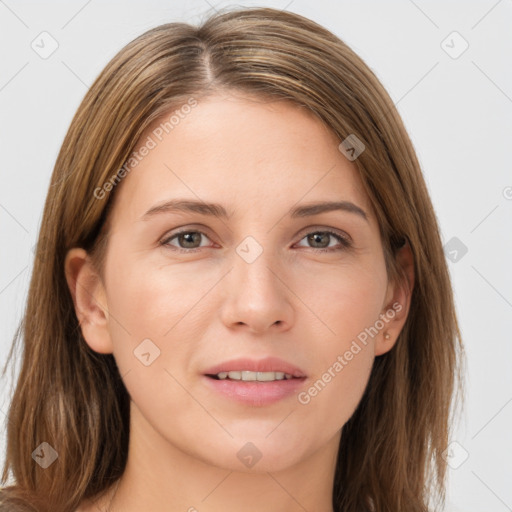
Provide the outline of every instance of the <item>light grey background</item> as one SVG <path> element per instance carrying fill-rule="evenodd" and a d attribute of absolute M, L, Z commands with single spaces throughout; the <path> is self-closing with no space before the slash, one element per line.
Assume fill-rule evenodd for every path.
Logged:
<path fill-rule="evenodd" d="M 367 62 L 387 88 L 406 124 L 418 154 L 440 223 L 454 286 L 458 312 L 468 356 L 467 407 L 459 425 L 454 431 L 450 461 L 448 512 L 512 511 L 512 376 L 511 367 L 512 295 L 512 179 L 510 149 L 512 142 L 512 8 L 511 0 L 467 1 L 317 1 L 285 0 L 238 3 L 287 9 L 313 19 L 342 38 Z M 0 269 L 0 365 L 4 363 L 16 327 L 23 311 L 33 260 L 33 252 L 48 184 L 56 156 L 72 117 L 88 86 L 121 47 L 149 28 L 165 22 L 178 21 L 197 23 L 215 8 L 225 7 L 230 3 L 201 0 L 172 2 L 160 0 L 101 2 L 97 0 L 48 2 L 0 0 Z M 10 381 L 1 381 L 0 406 L 2 422 L 8 407 Z M 58 44 L 57 50 L 44 60 L 30 45 L 51 49 L 52 40 L 39 34 L 46 30 Z M 0 434 L 0 463 L 3 459 L 5 433 Z M 460 56 L 466 40 L 469 46 Z"/>

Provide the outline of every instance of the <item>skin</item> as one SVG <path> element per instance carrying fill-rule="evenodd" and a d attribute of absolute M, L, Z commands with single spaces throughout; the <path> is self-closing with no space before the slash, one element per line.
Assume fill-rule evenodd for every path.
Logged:
<path fill-rule="evenodd" d="M 393 283 L 388 280 L 378 225 L 354 164 L 338 150 L 339 139 L 309 112 L 285 101 L 271 102 L 224 91 L 202 101 L 119 183 L 111 219 L 111 231 L 102 281 L 83 248 L 70 249 L 66 259 L 66 275 L 86 343 L 98 353 L 113 353 L 132 401 L 128 463 L 110 510 L 194 511 L 207 512 L 234 510 L 272 511 L 332 511 L 332 484 L 341 428 L 354 412 L 367 384 L 374 359 L 392 348 L 406 319 L 413 284 L 412 255 L 407 245 L 397 256 L 408 277 L 407 282 Z M 359 333 L 371 326 L 397 301 L 403 308 L 366 344 L 307 405 L 299 403 L 296 394 L 268 406 L 241 405 L 207 388 L 202 372 L 212 365 L 232 358 L 277 356 L 301 368 L 307 375 L 302 390 L 310 388 L 349 348 Z M 167 212 L 140 219 L 151 207 L 177 197 L 221 203 L 232 216 L 223 220 L 197 213 Z M 293 219 L 286 214 L 291 207 L 326 200 L 348 200 L 366 211 L 368 219 L 349 211 L 335 211 Z M 161 354 L 147 367 L 132 352 L 147 337 L 159 348 Z M 235 251 L 247 235 L 253 237 L 264 251 L 250 264 Z M 251 469 L 245 466 L 236 455 L 249 440 L 263 455 Z M 336 238 L 327 236 L 316 242 L 306 236 L 329 228 L 351 238 L 352 246 L 346 249 Z M 176 237 L 165 246 L 158 244 L 182 228 L 204 232 L 195 243 Z M 110 492 L 95 503 L 83 503 L 82 511 L 108 510 Z M 179 248 L 201 247 L 189 254 L 172 250 Z M 161 120 L 157 120 L 140 139 L 142 143 Z M 340 250 L 322 252 L 328 246 Z"/>

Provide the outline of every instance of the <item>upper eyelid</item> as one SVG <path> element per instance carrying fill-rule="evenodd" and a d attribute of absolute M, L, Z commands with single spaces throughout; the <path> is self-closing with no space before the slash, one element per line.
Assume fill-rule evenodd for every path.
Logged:
<path fill-rule="evenodd" d="M 185 226 L 185 227 L 174 228 L 178 231 L 171 230 L 173 231 L 164 235 L 161 239 L 161 243 L 164 243 L 172 238 L 184 233 L 197 232 L 198 232 L 211 239 L 211 238 L 208 234 L 204 228 L 198 228 L 192 227 L 190 228 Z"/>

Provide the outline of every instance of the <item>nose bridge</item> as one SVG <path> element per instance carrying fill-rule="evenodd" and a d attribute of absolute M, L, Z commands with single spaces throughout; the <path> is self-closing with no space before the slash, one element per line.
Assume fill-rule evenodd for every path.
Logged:
<path fill-rule="evenodd" d="M 270 247 L 266 247 L 253 236 L 248 236 L 237 245 L 233 257 L 233 268 L 229 278 L 229 290 L 223 310 L 223 321 L 228 324 L 238 324 L 243 323 L 249 326 L 254 330 L 260 331 L 276 323 L 282 325 L 290 323 L 292 309 L 286 288 L 281 281 L 283 278 L 279 276 L 281 266 L 279 261 L 273 257 L 274 253 Z"/>
<path fill-rule="evenodd" d="M 270 291 L 279 293 L 279 286 L 276 282 L 275 270 L 272 272 L 273 267 L 279 267 L 279 263 L 273 256 L 273 252 L 270 246 L 268 237 L 264 240 L 260 237 L 261 242 L 257 240 L 254 236 L 248 235 L 238 245 L 235 250 L 236 256 L 234 263 L 237 284 L 257 293 L 261 292 L 270 293 Z"/>

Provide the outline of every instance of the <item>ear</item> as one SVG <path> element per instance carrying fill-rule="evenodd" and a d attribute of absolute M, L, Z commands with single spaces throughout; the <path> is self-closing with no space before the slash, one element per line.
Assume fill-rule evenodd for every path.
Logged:
<path fill-rule="evenodd" d="M 414 260 L 408 240 L 405 245 L 398 250 L 396 257 L 397 266 L 402 270 L 403 278 L 399 276 L 395 282 L 388 282 L 386 297 L 383 310 L 380 316 L 384 324 L 384 328 L 379 333 L 375 340 L 375 356 L 381 355 L 389 351 L 395 344 L 408 316 L 414 284 Z"/>
<path fill-rule="evenodd" d="M 109 318 L 105 290 L 99 274 L 93 265 L 86 251 L 80 248 L 74 248 L 68 251 L 65 261 L 65 273 L 68 286 L 73 299 L 76 314 L 85 340 L 92 350 L 101 353 L 113 353 L 113 346 L 108 328 Z"/>

